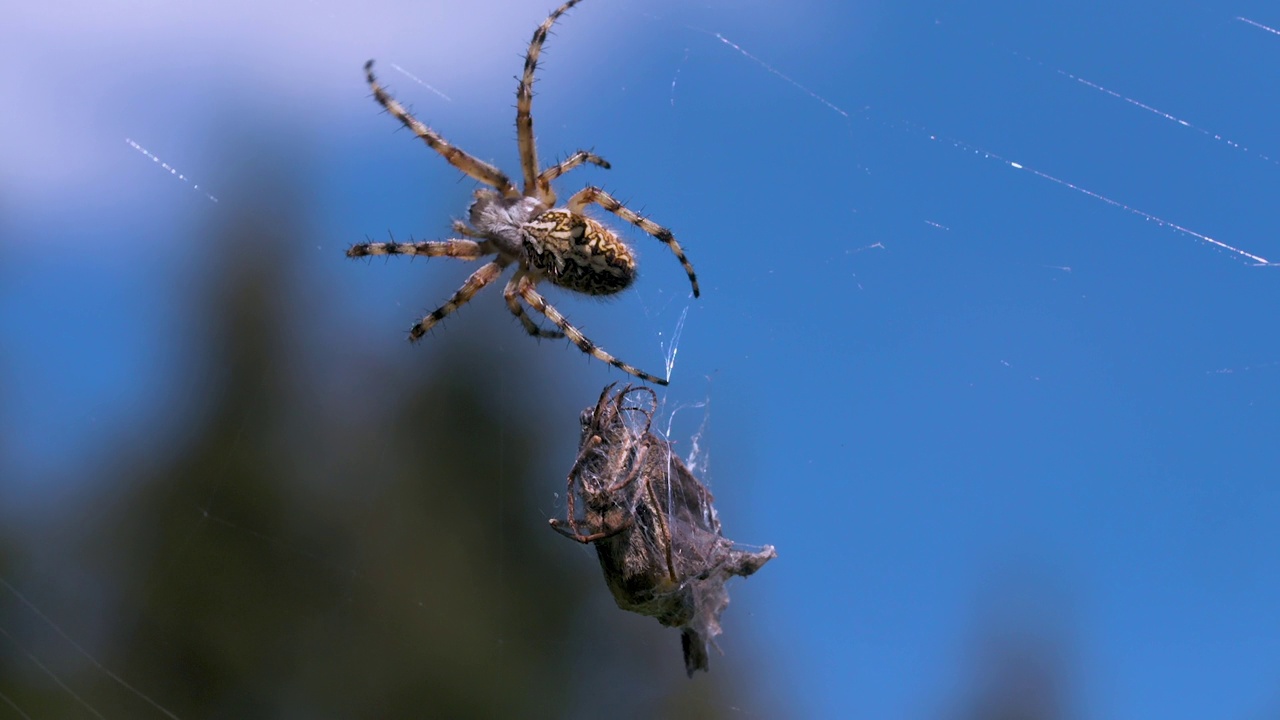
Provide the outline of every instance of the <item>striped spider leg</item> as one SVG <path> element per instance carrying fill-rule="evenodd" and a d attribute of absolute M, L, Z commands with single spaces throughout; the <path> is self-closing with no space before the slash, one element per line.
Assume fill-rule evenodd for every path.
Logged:
<path fill-rule="evenodd" d="M 552 183 L 574 169 L 588 164 L 608 169 L 611 164 L 592 152 L 580 150 L 540 172 L 531 113 L 534 76 L 546 37 L 557 20 L 582 0 L 567 0 L 535 30 L 525 58 L 524 70 L 517 91 L 517 140 L 523 185 L 520 191 L 504 172 L 448 143 L 441 135 L 415 118 L 378 83 L 370 61 L 365 67 L 366 79 L 378 103 L 459 171 L 488 187 L 477 190 L 466 222 L 454 221 L 453 228 L 460 237 L 440 241 L 397 243 L 362 242 L 347 249 L 348 258 L 382 255 L 413 255 L 477 261 L 493 255 L 493 259 L 475 271 L 447 301 L 410 328 L 409 340 L 416 340 L 500 276 L 508 266 L 515 265 L 515 273 L 504 289 L 504 303 L 528 334 L 540 338 L 567 338 L 580 350 L 612 366 L 651 383 L 666 385 L 667 381 L 616 358 L 589 339 L 539 293 L 535 286 L 544 281 L 586 295 L 607 296 L 626 290 L 637 276 L 634 252 L 616 233 L 583 212 L 593 203 L 660 240 L 671 249 L 687 273 L 696 298 L 700 293 L 694 269 L 670 231 L 630 210 L 602 190 L 590 186 L 574 194 L 566 205 L 557 207 Z M 556 329 L 543 329 L 526 313 L 525 304 L 549 320 Z"/>

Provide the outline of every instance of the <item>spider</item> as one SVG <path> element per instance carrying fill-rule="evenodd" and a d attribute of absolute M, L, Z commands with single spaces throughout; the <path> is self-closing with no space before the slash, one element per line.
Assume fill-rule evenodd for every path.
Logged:
<path fill-rule="evenodd" d="M 517 268 L 503 291 L 507 307 L 530 335 L 542 338 L 568 338 L 577 348 L 625 372 L 649 382 L 665 386 L 669 382 L 619 360 L 588 339 L 535 289 L 542 280 L 572 291 L 597 296 L 613 295 L 629 287 L 636 277 L 636 258 L 626 243 L 610 229 L 583 213 L 593 203 L 653 236 L 670 248 L 687 272 L 695 299 L 700 293 L 694 269 L 671 231 L 632 211 L 598 187 L 587 186 L 570 197 L 564 206 L 557 207 L 552 182 L 571 170 L 587 163 L 608 169 L 611 164 L 591 152 L 580 150 L 539 173 L 531 112 L 533 78 L 542 46 L 556 20 L 581 0 L 569 0 L 549 15 L 533 34 L 517 91 L 517 138 L 524 192 L 520 192 L 504 172 L 448 143 L 443 137 L 411 115 L 380 85 L 373 72 L 373 60 L 365 64 L 366 78 L 378 103 L 457 169 L 489 187 L 477 190 L 469 210 L 470 225 L 456 220 L 452 227 L 462 238 L 423 242 L 368 242 L 352 245 L 345 254 L 353 258 L 380 255 L 415 255 L 477 261 L 491 255 L 497 256 L 474 272 L 444 304 L 424 317 L 409 330 L 409 341 L 416 341 L 514 264 Z M 559 330 L 543 329 L 526 314 L 521 301 L 551 321 Z"/>

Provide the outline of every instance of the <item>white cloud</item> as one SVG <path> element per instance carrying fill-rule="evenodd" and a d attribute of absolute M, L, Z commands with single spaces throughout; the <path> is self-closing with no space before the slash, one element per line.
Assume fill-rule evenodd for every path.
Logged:
<path fill-rule="evenodd" d="M 360 68 L 369 57 L 380 59 L 382 76 L 404 88 L 414 83 L 391 68 L 394 62 L 455 98 L 466 92 L 500 87 L 507 91 L 533 27 L 546 15 L 546 3 L 513 0 L 341 3 L 289 1 L 182 2 L 141 0 L 130 2 L 28 2 L 10 9 L 0 36 L 0 159 L 0 189 L 21 204 L 65 201 L 68 191 L 78 196 L 108 193 L 118 181 L 121 162 L 149 162 L 124 141 L 130 137 L 193 177 L 212 123 L 225 120 L 225 112 L 249 107 L 298 108 L 296 121 L 320 128 L 369 111 Z M 608 20 L 607 14 L 573 12 L 577 28 Z"/>

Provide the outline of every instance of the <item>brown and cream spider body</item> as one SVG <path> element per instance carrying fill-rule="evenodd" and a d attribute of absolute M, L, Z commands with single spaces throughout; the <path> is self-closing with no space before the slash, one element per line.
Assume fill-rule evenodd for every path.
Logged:
<path fill-rule="evenodd" d="M 496 167 L 460 150 L 413 116 L 381 87 L 372 71 L 372 60 L 365 67 L 367 80 L 378 102 L 457 169 L 489 187 L 477 191 L 469 212 L 469 224 L 455 221 L 453 228 L 462 238 L 423 242 L 365 242 L 348 248 L 347 257 L 402 254 L 475 260 L 497 256 L 474 272 L 446 303 L 427 315 L 410 329 L 410 341 L 415 341 L 499 276 L 511 264 L 517 267 L 504 292 L 505 303 L 527 332 L 536 337 L 567 338 L 582 351 L 646 381 L 666 386 L 668 382 L 615 358 L 587 338 L 537 292 L 536 285 L 544 280 L 563 288 L 588 295 L 605 296 L 624 291 L 636 278 L 635 254 L 621 238 L 603 224 L 585 215 L 586 206 L 595 204 L 657 238 L 671 249 L 688 274 L 694 298 L 701 294 L 694 270 L 671 232 L 631 210 L 599 188 L 588 186 L 571 196 L 564 206 L 558 206 L 551 182 L 584 163 L 610 168 L 604 158 L 581 150 L 539 173 L 531 112 L 533 78 L 542 45 L 555 20 L 581 0 L 568 0 L 545 20 L 534 33 L 517 92 L 517 135 L 523 182 L 522 192 Z M 522 302 L 550 320 L 558 330 L 541 329 L 526 313 Z"/>

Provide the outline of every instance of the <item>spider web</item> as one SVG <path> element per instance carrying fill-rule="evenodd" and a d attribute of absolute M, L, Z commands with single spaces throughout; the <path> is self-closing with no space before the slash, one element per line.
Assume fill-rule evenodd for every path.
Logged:
<path fill-rule="evenodd" d="M 871 18 L 805 5 L 780 16 L 757 5 L 604 9 L 584 0 L 550 39 L 534 108 L 545 159 L 587 143 L 616 164 L 605 179 L 675 228 L 707 286 L 696 301 L 651 238 L 634 236 L 645 270 L 634 296 L 598 306 L 565 295 L 554 302 L 613 353 L 670 379 L 655 429 L 713 491 L 731 536 L 777 542 L 784 558 L 751 582 L 737 582 L 712 672 L 687 682 L 667 629 L 617 611 L 591 560 L 544 526 L 563 510 L 564 476 L 578 442 L 575 416 L 604 383 L 623 379 L 570 346 L 524 338 L 491 289 L 413 349 L 399 335 L 474 268 L 443 261 L 345 264 L 342 249 L 370 233 L 443 237 L 473 188 L 375 111 L 358 69 L 376 55 L 416 114 L 480 157 L 512 169 L 510 75 L 542 9 L 405 7 L 341 8 L 245 23 L 246 7 L 90 9 L 53 20 L 32 5 L 9 27 L 10 95 L 29 99 L 9 114 L 0 224 L 0 330 L 14 340 L 0 354 L 0 709 L 17 717 L 160 717 L 411 714 L 428 699 L 449 715 L 589 717 L 620 702 L 637 717 L 736 715 L 955 715 L 953 699 L 981 693 L 981 717 L 1030 669 L 1019 644 L 969 693 L 958 608 L 982 593 L 984 562 L 1010 548 L 1081 596 L 1076 668 L 1045 670 L 1065 683 L 1024 716 L 1063 717 L 1077 704 L 1115 716 L 1250 717 L 1275 706 L 1270 611 L 1280 597 L 1257 548 L 1275 546 L 1274 409 L 1280 380 L 1273 324 L 1277 147 L 1269 143 L 1270 71 L 1280 63 L 1280 20 L 1264 7 L 1111 8 L 1086 21 L 1056 14 L 1053 32 L 1015 8 L 973 7 L 944 16 Z M 229 27 L 248 53 L 229 63 Z"/>

